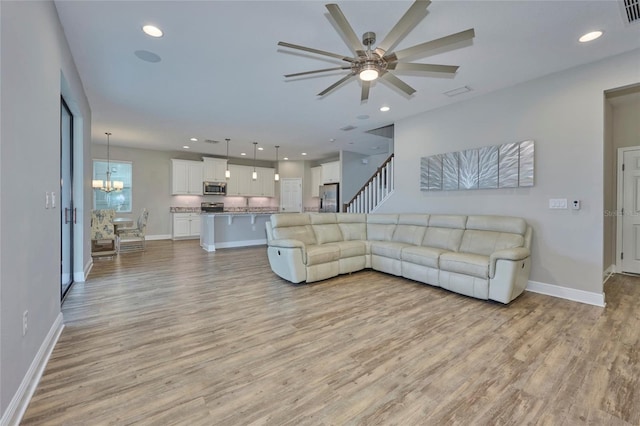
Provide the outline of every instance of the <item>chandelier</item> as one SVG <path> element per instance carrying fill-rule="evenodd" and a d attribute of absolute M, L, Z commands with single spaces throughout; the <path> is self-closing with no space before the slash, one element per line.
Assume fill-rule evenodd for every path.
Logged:
<path fill-rule="evenodd" d="M 106 181 L 100 180 L 92 180 L 92 188 L 98 190 L 108 193 L 122 190 L 124 186 L 124 181 L 112 181 L 111 177 L 110 158 L 110 132 L 104 132 L 107 136 L 107 162 Z"/>

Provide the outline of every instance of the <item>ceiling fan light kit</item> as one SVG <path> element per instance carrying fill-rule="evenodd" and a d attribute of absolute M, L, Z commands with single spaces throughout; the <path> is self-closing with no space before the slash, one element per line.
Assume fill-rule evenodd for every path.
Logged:
<path fill-rule="evenodd" d="M 361 103 L 368 100 L 371 82 L 379 78 L 410 96 L 417 91 L 389 71 L 412 71 L 434 73 L 440 73 L 444 75 L 453 75 L 457 72 L 458 66 L 401 62 L 405 58 L 421 56 L 426 56 L 433 51 L 446 47 L 453 47 L 458 43 L 471 40 L 475 35 L 474 29 L 470 29 L 394 52 L 389 52 L 426 14 L 426 9 L 431 2 L 427 0 L 416 0 L 376 48 L 372 48 L 376 40 L 376 34 L 372 32 L 364 32 L 361 42 L 337 4 L 327 4 L 326 7 L 351 49 L 355 53 L 356 57 L 350 57 L 330 52 L 280 41 L 277 45 L 285 47 L 330 57 L 347 62 L 349 65 L 284 75 L 287 78 L 339 70 L 349 70 L 348 74 L 318 94 L 318 96 L 324 96 L 357 75 L 362 82 Z"/>

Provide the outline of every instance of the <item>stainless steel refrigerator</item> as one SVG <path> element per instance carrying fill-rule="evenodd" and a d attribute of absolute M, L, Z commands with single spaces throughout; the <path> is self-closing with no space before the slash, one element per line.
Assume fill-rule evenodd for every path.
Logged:
<path fill-rule="evenodd" d="M 332 184 L 325 184 L 320 186 L 319 191 L 320 202 L 319 211 L 322 212 L 339 212 L 339 183 L 334 183 Z"/>

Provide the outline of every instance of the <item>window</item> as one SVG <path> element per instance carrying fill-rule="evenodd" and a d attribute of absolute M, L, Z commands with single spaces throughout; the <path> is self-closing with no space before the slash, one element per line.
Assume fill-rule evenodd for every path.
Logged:
<path fill-rule="evenodd" d="M 132 162 L 112 161 L 108 162 L 105 160 L 93 160 L 93 180 L 99 180 L 106 181 L 108 163 L 111 169 L 111 181 L 122 181 L 125 187 L 119 191 L 105 192 L 98 189 L 94 189 L 93 205 L 94 209 L 113 209 L 117 212 L 132 212 Z"/>

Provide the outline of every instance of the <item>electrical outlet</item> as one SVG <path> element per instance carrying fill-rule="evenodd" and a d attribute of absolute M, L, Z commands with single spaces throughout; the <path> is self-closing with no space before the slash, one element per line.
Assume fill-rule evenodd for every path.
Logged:
<path fill-rule="evenodd" d="M 25 310 L 23 313 L 23 324 L 22 335 L 25 336 L 28 330 L 28 310 Z"/>

